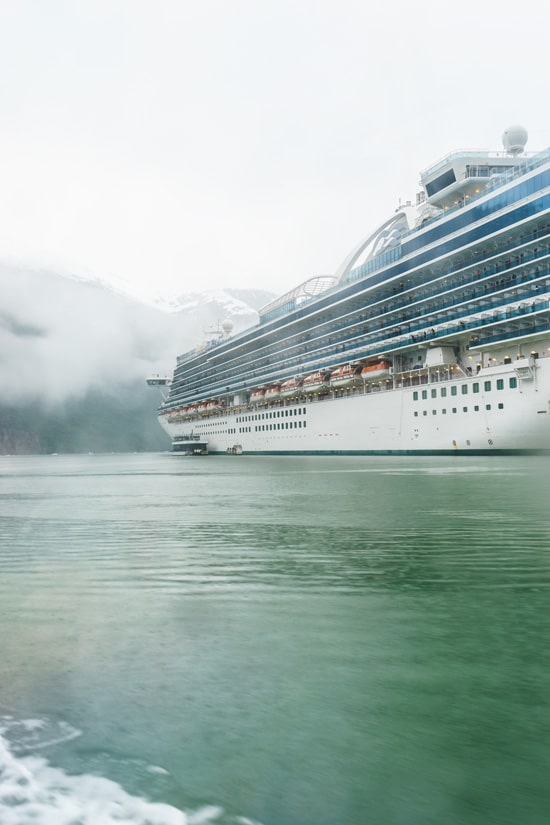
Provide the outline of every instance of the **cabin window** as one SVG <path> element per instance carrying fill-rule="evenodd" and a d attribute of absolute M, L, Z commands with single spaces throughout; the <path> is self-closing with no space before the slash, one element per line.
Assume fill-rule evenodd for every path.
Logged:
<path fill-rule="evenodd" d="M 418 411 L 415 411 L 414 413 L 414 417 L 418 417 Z"/>
<path fill-rule="evenodd" d="M 484 384 L 484 389 L 486 392 L 491 391 L 492 385 L 491 386 L 491 381 L 485 381 Z"/>
<path fill-rule="evenodd" d="M 422 399 L 427 399 L 427 390 L 422 390 Z"/>
<path fill-rule="evenodd" d="M 457 394 L 457 388 L 456 386 L 452 386 L 451 389 L 451 394 L 452 396 L 456 396 Z"/>
<path fill-rule="evenodd" d="M 446 397 L 447 395 L 447 389 L 444 387 L 440 389 L 440 393 L 441 397 Z"/>
<path fill-rule="evenodd" d="M 413 394 L 413 400 L 416 401 L 418 400 L 418 391 L 414 391 Z"/>
<path fill-rule="evenodd" d="M 437 396 L 437 389 L 433 388 L 435 389 L 431 389 L 431 397 L 434 398 Z"/>
<path fill-rule="evenodd" d="M 447 411 L 446 408 L 443 408 L 441 411 L 442 414 L 445 415 L 446 415 Z"/>
<path fill-rule="evenodd" d="M 468 386 L 467 384 L 463 384 L 462 386 L 461 384 L 461 393 L 464 395 L 468 393 Z"/>
<path fill-rule="evenodd" d="M 479 406 L 477 405 L 474 406 L 474 411 L 477 411 L 475 412 L 479 411 Z"/>
<path fill-rule="evenodd" d="M 472 389 L 474 393 L 479 393 L 480 387 L 479 383 L 478 382 L 474 382 L 472 386 Z"/>
<path fill-rule="evenodd" d="M 501 401 L 498 405 L 498 409 L 503 409 L 504 407 L 504 405 Z"/>
<path fill-rule="evenodd" d="M 468 411 L 468 407 L 466 406 L 462 408 L 462 411 L 465 413 L 469 412 Z"/>
<path fill-rule="evenodd" d="M 452 408 L 452 413 L 455 414 L 457 413 L 457 408 Z"/>
<path fill-rule="evenodd" d="M 504 388 L 504 380 L 502 379 L 497 379 L 496 384 L 497 391 L 498 390 L 503 390 Z"/>
<path fill-rule="evenodd" d="M 432 411 L 432 415 L 436 415 L 437 413 L 437 412 L 434 408 Z"/>
<path fill-rule="evenodd" d="M 509 387 L 512 388 L 516 388 L 517 386 L 517 380 L 515 377 L 511 377 L 509 380 Z"/>

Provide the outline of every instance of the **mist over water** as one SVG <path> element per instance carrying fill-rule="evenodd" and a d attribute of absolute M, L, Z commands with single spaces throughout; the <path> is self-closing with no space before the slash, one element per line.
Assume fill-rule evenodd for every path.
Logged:
<path fill-rule="evenodd" d="M 0 454 L 158 451 L 169 448 L 170 442 L 156 421 L 156 410 L 163 396 L 145 385 L 147 375 L 171 375 L 177 355 L 203 341 L 204 329 L 214 326 L 229 318 L 237 331 L 257 322 L 257 307 L 269 300 L 271 294 L 255 289 L 184 293 L 170 301 L 142 302 L 99 281 L 73 278 L 54 272 L 0 263 L 0 352 Z"/>
<path fill-rule="evenodd" d="M 550 664 L 548 599 L 550 530 L 547 514 L 547 460 L 522 458 L 230 457 L 184 458 L 167 455 L 0 457 L 0 616 L 3 632 L 0 638 L 0 778 L 0 822 L 23 825 L 25 806 L 42 805 L 40 822 L 56 825 L 77 821 L 111 823 L 122 810 L 128 822 L 290 825 L 427 825 L 543 825 L 549 809 Z"/>

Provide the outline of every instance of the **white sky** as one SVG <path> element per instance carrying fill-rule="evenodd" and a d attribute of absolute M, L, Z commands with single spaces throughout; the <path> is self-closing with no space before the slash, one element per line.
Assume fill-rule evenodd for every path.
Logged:
<path fill-rule="evenodd" d="M 173 295 L 194 289 L 253 286 L 281 292 L 314 275 L 333 273 L 350 249 L 404 200 L 416 196 L 419 170 L 458 147 L 501 149 L 501 133 L 513 122 L 528 128 L 530 151 L 550 146 L 548 107 L 549 10 L 546 1 L 533 0 L 525 6 L 509 0 L 463 0 L 459 3 L 425 0 L 370 3 L 366 0 L 5 0 L 0 0 L 0 258 L 24 264 L 122 280 L 145 292 Z"/>

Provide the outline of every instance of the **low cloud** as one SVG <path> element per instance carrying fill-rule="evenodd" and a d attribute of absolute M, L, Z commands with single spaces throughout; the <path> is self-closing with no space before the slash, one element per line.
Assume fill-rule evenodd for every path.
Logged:
<path fill-rule="evenodd" d="M 148 374 L 171 374 L 178 354 L 192 347 L 201 340 L 204 328 L 230 317 L 237 331 L 255 322 L 257 317 L 253 307 L 269 299 L 269 293 L 250 290 L 250 303 L 246 305 L 244 292 L 195 293 L 177 299 L 172 309 L 188 306 L 186 310 L 167 312 L 117 293 L 101 284 L 64 277 L 53 272 L 19 268 L 0 264 L 0 293 L 3 299 L 0 314 L 0 389 L 3 404 L 25 404 L 35 400 L 48 407 L 57 408 L 69 401 L 81 399 L 95 388 L 103 394 L 119 394 L 123 388 L 145 382 Z"/>
<path fill-rule="evenodd" d="M 120 386 L 144 379 L 148 372 L 170 370 L 178 350 L 177 339 L 180 335 L 176 318 L 90 283 L 84 283 L 61 277 L 53 273 L 19 269 L 0 265 L 0 287 L 3 305 L 0 314 L 0 389 L 4 403 L 18 403 L 35 399 L 55 407 L 70 399 L 84 396 L 90 388 L 101 387 L 103 391 L 116 392 Z"/>

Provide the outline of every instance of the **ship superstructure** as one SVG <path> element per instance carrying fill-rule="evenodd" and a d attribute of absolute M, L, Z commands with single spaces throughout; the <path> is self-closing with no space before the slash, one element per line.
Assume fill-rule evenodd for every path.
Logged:
<path fill-rule="evenodd" d="M 234 336 L 229 326 L 199 347 L 179 357 L 168 394 L 159 410 L 159 421 L 177 445 L 187 433 L 208 443 L 208 452 L 329 453 L 531 452 L 550 449 L 550 268 L 550 150 L 530 156 L 524 152 L 526 131 L 516 126 L 504 133 L 504 152 L 461 151 L 448 156 L 421 173 L 421 190 L 415 202 L 403 205 L 353 250 L 334 276 L 313 278 L 262 308 L 258 325 Z"/>

